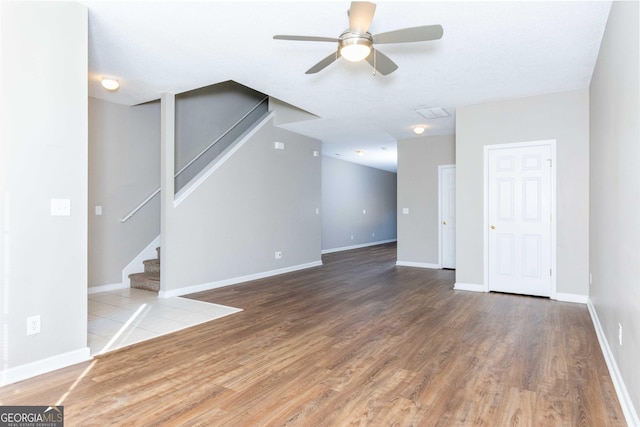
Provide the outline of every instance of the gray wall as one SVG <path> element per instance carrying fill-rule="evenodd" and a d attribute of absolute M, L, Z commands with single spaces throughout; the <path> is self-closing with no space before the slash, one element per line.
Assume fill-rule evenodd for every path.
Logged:
<path fill-rule="evenodd" d="M 638 215 L 640 211 L 640 162 L 639 37 L 639 2 L 613 2 L 590 88 L 590 264 L 593 280 L 590 289 L 590 297 L 613 355 L 636 411 L 640 410 L 640 376 L 637 371 L 640 358 L 640 223 Z M 623 346 L 618 344 L 618 322 L 623 326 Z"/>
<path fill-rule="evenodd" d="M 407 262 L 437 265 L 439 263 L 438 218 L 439 209 L 438 202 L 438 166 L 455 164 L 455 135 L 440 135 L 419 137 L 398 141 L 398 262 Z M 409 214 L 402 214 L 402 208 L 409 208 Z"/>
<path fill-rule="evenodd" d="M 482 284 L 484 279 L 483 241 L 483 147 L 487 145 L 528 141 L 557 139 L 557 292 L 583 296 L 588 296 L 589 249 L 589 94 L 587 89 L 578 90 L 496 102 L 458 108 L 456 118 L 456 218 L 457 222 L 456 253 L 456 281 L 465 284 Z"/>
<path fill-rule="evenodd" d="M 80 4 L 69 2 L 2 2 L 0 6 L 2 51 L 0 151 L 0 234 L 2 241 L 0 245 L 0 322 L 0 382 L 39 373 L 39 369 L 53 369 L 88 358 L 87 335 L 87 64 L 87 9 Z M 51 198 L 71 199 L 71 216 L 51 216 Z M 26 319 L 35 315 L 41 315 L 41 334 L 26 336 Z"/>
<path fill-rule="evenodd" d="M 123 268 L 160 233 L 160 197 L 156 196 L 124 224 L 119 221 L 160 186 L 160 102 L 129 107 L 89 97 L 89 262 L 88 267 L 89 287 L 109 284 L 120 283 Z M 95 205 L 102 205 L 102 216 L 95 216 Z"/>
<path fill-rule="evenodd" d="M 176 105 L 175 112 L 176 116 L 175 133 L 176 148 L 175 153 L 175 167 L 177 172 L 244 115 L 265 96 L 258 92 L 232 81 L 225 82 L 191 91 L 176 95 Z"/>
<path fill-rule="evenodd" d="M 320 261 L 321 231 L 320 217 L 314 210 L 320 206 L 320 157 L 313 157 L 313 151 L 321 149 L 319 141 L 305 137 L 274 127 L 271 119 L 261 128 L 205 181 L 178 206 L 172 207 L 171 201 L 163 202 L 167 214 L 162 220 L 163 256 L 162 260 L 163 292 L 287 268 Z M 163 155 L 165 168 L 170 169 L 171 159 L 170 140 Z M 274 141 L 285 142 L 285 150 L 274 150 Z M 275 251 L 283 251 L 282 259 L 274 259 Z M 171 182 L 167 179 L 164 186 L 171 187 Z"/>
<path fill-rule="evenodd" d="M 396 239 L 397 235 L 396 206 L 397 195 L 397 174 L 324 156 L 322 156 L 322 250 L 329 250 Z"/>

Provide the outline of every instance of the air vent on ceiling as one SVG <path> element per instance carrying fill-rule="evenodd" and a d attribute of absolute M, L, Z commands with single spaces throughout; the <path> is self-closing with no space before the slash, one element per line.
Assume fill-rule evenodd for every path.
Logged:
<path fill-rule="evenodd" d="M 432 119 L 449 117 L 452 115 L 443 108 L 441 107 L 432 107 L 430 108 L 425 108 L 416 110 L 416 112 L 422 116 L 427 119 Z"/>

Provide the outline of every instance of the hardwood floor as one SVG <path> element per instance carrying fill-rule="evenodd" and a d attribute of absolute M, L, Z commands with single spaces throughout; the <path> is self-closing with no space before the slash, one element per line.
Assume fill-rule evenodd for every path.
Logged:
<path fill-rule="evenodd" d="M 40 405 L 63 404 L 67 426 L 139 425 L 152 426 L 196 425 L 209 426 L 348 426 L 352 425 L 437 426 L 626 426 L 586 306 L 537 298 L 493 293 L 487 294 L 452 290 L 454 271 L 395 267 L 395 245 L 391 244 L 323 256 L 325 266 L 196 294 L 191 298 L 244 308 L 243 312 L 100 356 L 93 360 L 0 389 L 0 404 Z"/>

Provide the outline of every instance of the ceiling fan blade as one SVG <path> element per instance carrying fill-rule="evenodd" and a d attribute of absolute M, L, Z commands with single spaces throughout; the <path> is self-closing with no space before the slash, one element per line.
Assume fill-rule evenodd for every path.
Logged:
<path fill-rule="evenodd" d="M 392 60 L 381 52 L 375 49 L 372 49 L 372 53 L 366 58 L 367 61 L 372 67 L 383 75 L 388 75 L 394 71 L 399 67 Z"/>
<path fill-rule="evenodd" d="M 441 25 L 429 25 L 427 26 L 423 26 L 407 28 L 397 30 L 373 35 L 373 40 L 375 44 L 405 43 L 406 42 L 416 42 L 434 40 L 440 39 L 443 34 L 443 29 Z"/>
<path fill-rule="evenodd" d="M 369 2 L 361 2 L 355 1 L 351 3 L 349 14 L 349 21 L 350 31 L 363 34 L 367 32 L 370 26 L 374 16 L 376 5 Z"/>
<path fill-rule="evenodd" d="M 337 42 L 340 40 L 337 38 L 326 37 L 308 36 L 286 35 L 275 35 L 272 39 L 281 40 L 306 41 L 332 42 Z"/>
<path fill-rule="evenodd" d="M 318 72 L 322 70 L 335 61 L 340 57 L 340 52 L 336 51 L 323 59 L 306 71 L 305 74 L 313 74 Z"/>

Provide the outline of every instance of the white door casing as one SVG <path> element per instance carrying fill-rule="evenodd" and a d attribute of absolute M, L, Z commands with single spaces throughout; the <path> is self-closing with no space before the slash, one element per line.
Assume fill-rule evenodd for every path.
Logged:
<path fill-rule="evenodd" d="M 538 142 L 492 145 L 485 148 L 485 290 L 544 296 L 555 298 L 555 172 L 555 141 L 538 141 Z"/>
<path fill-rule="evenodd" d="M 439 187 L 439 255 L 441 268 L 448 268 L 455 269 L 456 265 L 456 241 L 455 191 L 456 168 L 455 165 L 442 165 L 438 167 Z"/>

